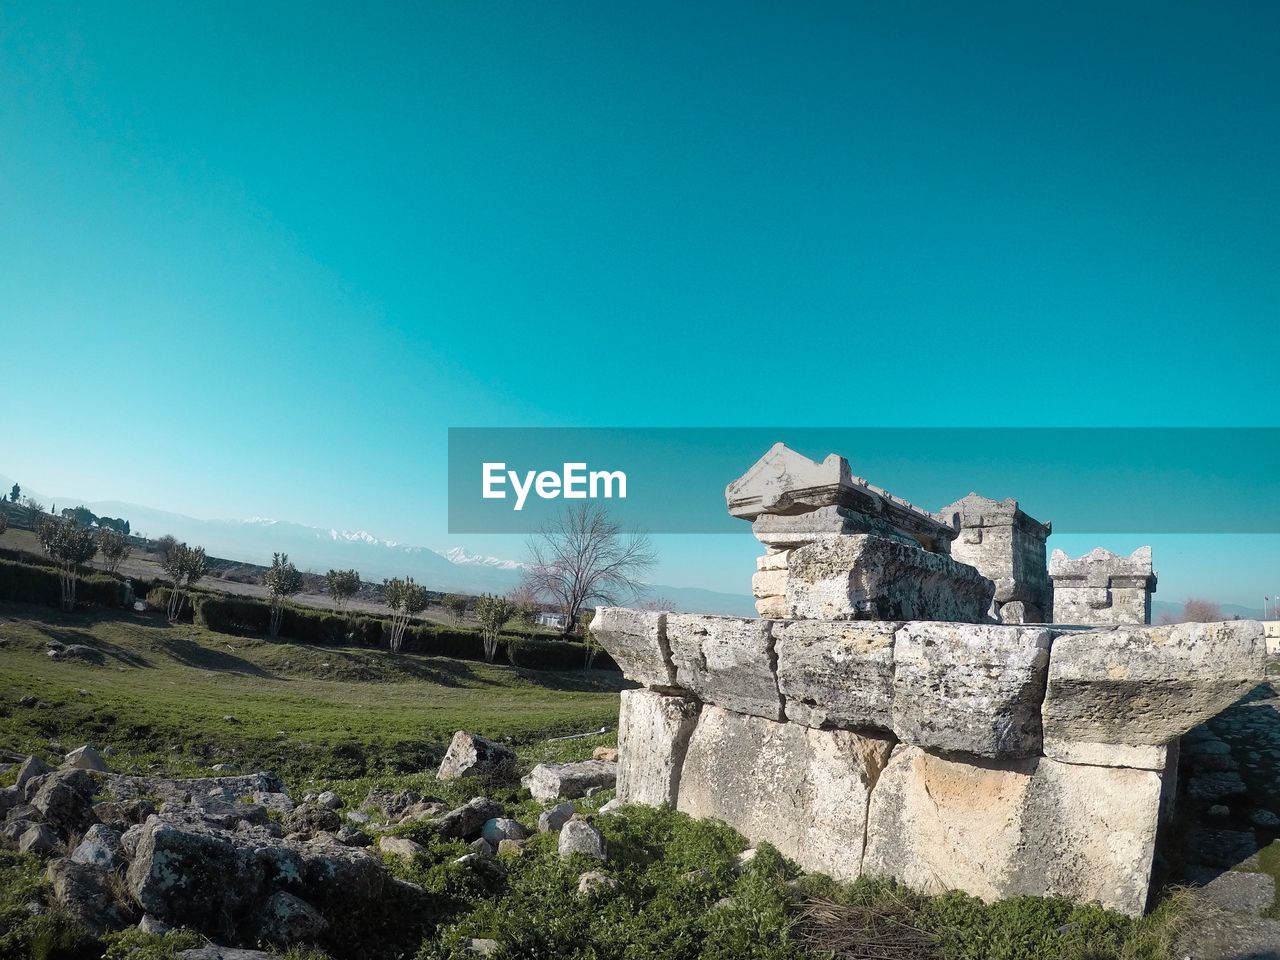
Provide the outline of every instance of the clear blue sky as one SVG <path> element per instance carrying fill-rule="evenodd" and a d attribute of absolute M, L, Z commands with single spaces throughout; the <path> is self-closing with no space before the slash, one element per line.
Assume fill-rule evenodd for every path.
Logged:
<path fill-rule="evenodd" d="M 1270 3 L 796 5 L 437 3 L 411 4 L 77 4 L 0 2 L 0 470 L 42 490 L 133 501 L 205 517 L 269 515 L 445 547 L 445 429 L 450 426 L 1279 425 L 1280 170 L 1280 6 Z M 1161 597 L 1202 582 L 1223 599 L 1256 604 L 1280 587 L 1280 549 L 1273 537 L 1166 544 Z M 755 549 L 745 535 L 666 541 L 662 579 L 724 588 L 740 583 Z M 469 548 L 510 553 L 515 543 L 470 538 Z"/>

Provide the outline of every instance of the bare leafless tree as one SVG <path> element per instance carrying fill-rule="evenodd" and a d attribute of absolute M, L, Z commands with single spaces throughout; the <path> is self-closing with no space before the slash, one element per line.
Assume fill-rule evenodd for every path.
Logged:
<path fill-rule="evenodd" d="M 1218 604 L 1208 600 L 1197 598 L 1191 598 L 1184 602 L 1182 613 L 1179 619 L 1183 622 L 1213 622 L 1225 619 Z"/>
<path fill-rule="evenodd" d="M 529 559 L 523 581 L 536 596 L 559 607 L 566 616 L 565 635 L 575 632 L 583 607 L 592 604 L 618 604 L 635 598 L 643 593 L 644 587 L 639 578 L 657 559 L 647 535 L 637 532 L 626 535 L 601 506 L 588 501 L 568 508 L 527 541 Z"/>

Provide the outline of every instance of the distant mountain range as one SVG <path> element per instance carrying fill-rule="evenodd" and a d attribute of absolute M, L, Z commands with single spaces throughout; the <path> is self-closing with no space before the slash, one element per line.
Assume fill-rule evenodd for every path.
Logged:
<path fill-rule="evenodd" d="M 322 572 L 330 568 L 356 568 L 367 581 L 409 575 L 430 589 L 471 594 L 508 592 L 519 583 L 522 565 L 519 561 L 476 554 L 460 546 L 441 552 L 377 537 L 366 531 L 341 531 L 258 517 L 245 520 L 205 520 L 120 501 L 86 501 L 70 497 L 51 498 L 41 493 L 23 491 L 46 505 L 71 506 L 82 504 L 97 514 L 128 519 L 133 533 L 155 539 L 166 534 L 204 547 L 209 555 L 235 561 L 266 565 L 274 552 L 285 552 L 300 569 Z M 680 611 L 754 616 L 752 597 L 696 588 L 651 584 L 650 595 L 668 600 Z M 14 481 L 0 475 L 0 489 L 8 490 Z"/>

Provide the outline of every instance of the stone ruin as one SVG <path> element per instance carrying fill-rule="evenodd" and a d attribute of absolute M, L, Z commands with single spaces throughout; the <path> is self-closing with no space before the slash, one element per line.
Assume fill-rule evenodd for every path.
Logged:
<path fill-rule="evenodd" d="M 1052 587 L 1045 564 L 1046 541 L 1052 530 L 1051 523 L 1042 523 L 1026 514 L 1013 498 L 997 501 L 971 493 L 965 497 L 943 508 L 939 515 L 959 531 L 959 535 L 952 545 L 951 554 L 957 560 L 972 566 L 995 583 L 994 614 L 1003 623 L 1045 623 L 1052 611 Z"/>
<path fill-rule="evenodd" d="M 1086 630 L 990 621 L 989 610 L 1046 603 L 1044 565 L 1028 564 L 1032 547 L 1050 529 L 1021 513 L 1015 502 L 969 497 L 952 506 L 954 526 L 853 476 L 844 460 L 831 456 L 818 465 L 778 445 L 726 491 L 730 512 L 747 519 L 766 548 L 753 582 L 761 619 L 599 608 L 591 630 L 638 689 L 623 691 L 619 725 L 618 799 L 722 820 L 755 842 L 768 841 L 803 868 L 848 881 L 865 874 L 889 876 L 926 893 L 958 888 L 988 901 L 1019 894 L 1065 896 L 1138 916 L 1148 904 L 1158 829 L 1173 806 L 1180 736 L 1233 703 L 1260 681 L 1266 664 L 1263 628 L 1257 621 L 1150 626 L 1112 625 Z"/>
<path fill-rule="evenodd" d="M 1057 623 L 1084 624 L 1143 624 L 1151 622 L 1151 594 L 1155 592 L 1157 579 L 1154 572 L 1150 547 L 1143 546 L 1128 557 L 1123 557 L 1099 547 L 1079 559 L 1069 559 L 1063 551 L 1055 550 L 1050 560 L 1049 573 L 1053 583 L 1053 621 Z"/>

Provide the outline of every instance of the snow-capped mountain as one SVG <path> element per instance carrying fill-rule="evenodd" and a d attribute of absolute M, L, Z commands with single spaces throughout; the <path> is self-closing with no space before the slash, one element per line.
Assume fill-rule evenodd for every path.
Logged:
<path fill-rule="evenodd" d="M 525 565 L 518 561 L 470 553 L 462 546 L 446 549 L 443 554 L 450 562 L 460 565 L 476 565 L 507 570 L 521 570 Z"/>

